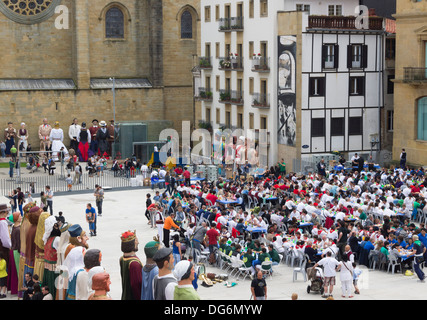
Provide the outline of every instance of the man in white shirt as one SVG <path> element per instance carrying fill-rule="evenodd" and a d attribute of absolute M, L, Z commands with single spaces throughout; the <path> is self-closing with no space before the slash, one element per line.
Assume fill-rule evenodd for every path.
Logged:
<path fill-rule="evenodd" d="M 332 296 L 333 288 L 336 282 L 335 283 L 336 272 L 336 268 L 339 264 L 339 262 L 334 258 L 332 256 L 331 252 L 327 252 L 327 255 L 314 265 L 314 268 L 318 266 L 323 266 L 324 268 L 324 275 L 325 279 L 324 284 L 324 293 L 322 297 L 327 298 L 325 297 Z M 328 292 L 328 287 L 329 289 L 329 295 Z"/>
<path fill-rule="evenodd" d="M 78 123 L 78 121 L 76 117 L 75 119 L 74 117 L 73 122 L 69 127 L 68 136 L 69 134 L 70 142 L 70 148 L 73 149 L 77 152 L 78 148 L 78 143 L 77 138 L 79 137 L 80 133 L 81 127 Z"/>

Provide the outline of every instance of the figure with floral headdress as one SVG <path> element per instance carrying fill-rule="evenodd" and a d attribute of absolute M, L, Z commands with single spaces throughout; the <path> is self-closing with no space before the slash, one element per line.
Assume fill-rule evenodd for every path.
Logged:
<path fill-rule="evenodd" d="M 135 231 L 127 231 L 121 234 L 121 249 L 123 253 L 119 260 L 120 270 L 122 282 L 122 293 L 121 300 L 141 300 L 142 269 L 143 265 L 139 258 L 135 255 L 138 250 L 138 246 L 139 242 Z"/>

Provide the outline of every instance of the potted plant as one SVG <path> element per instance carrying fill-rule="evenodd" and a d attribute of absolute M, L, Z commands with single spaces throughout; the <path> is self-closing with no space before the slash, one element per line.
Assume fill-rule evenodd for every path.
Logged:
<path fill-rule="evenodd" d="M 261 54 L 259 53 L 258 55 L 254 54 L 253 61 L 253 65 L 256 70 L 259 69 L 260 65 Z"/>
<path fill-rule="evenodd" d="M 231 54 L 231 60 L 233 68 L 233 69 L 237 69 L 238 65 L 238 60 L 237 60 L 238 55 L 237 53 L 233 54 L 235 55 Z"/>

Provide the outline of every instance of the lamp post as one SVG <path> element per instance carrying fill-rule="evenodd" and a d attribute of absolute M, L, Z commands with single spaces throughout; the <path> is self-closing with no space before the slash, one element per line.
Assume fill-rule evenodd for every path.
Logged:
<path fill-rule="evenodd" d="M 113 102 L 113 116 L 114 124 L 113 133 L 113 137 L 112 152 L 112 156 L 114 160 L 115 158 L 115 133 L 116 119 L 115 102 L 115 78 L 113 77 L 114 78 L 109 78 L 110 81 L 112 81 Z"/>

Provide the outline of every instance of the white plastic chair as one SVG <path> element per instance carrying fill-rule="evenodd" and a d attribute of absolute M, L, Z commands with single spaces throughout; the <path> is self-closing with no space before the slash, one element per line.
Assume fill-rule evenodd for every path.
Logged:
<path fill-rule="evenodd" d="M 297 279 L 297 275 L 298 273 L 302 273 L 304 278 L 304 282 L 308 281 L 307 280 L 307 276 L 306 269 L 307 259 L 303 259 L 303 260 L 299 267 L 294 268 L 293 271 L 293 281 L 294 283 Z"/>

